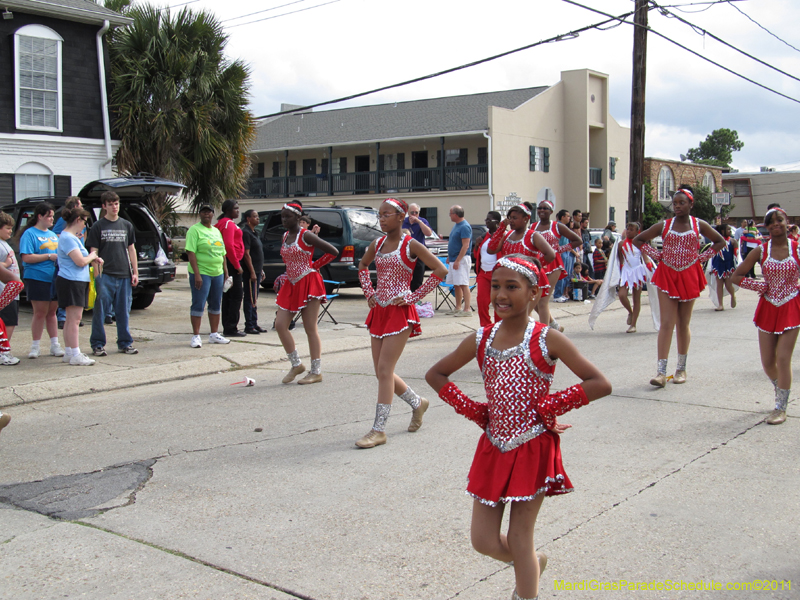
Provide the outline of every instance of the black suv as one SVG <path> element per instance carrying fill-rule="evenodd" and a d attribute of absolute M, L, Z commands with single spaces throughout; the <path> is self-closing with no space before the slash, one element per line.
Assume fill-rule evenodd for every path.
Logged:
<path fill-rule="evenodd" d="M 364 207 L 326 207 L 304 206 L 304 211 L 314 225 L 320 225 L 319 237 L 330 243 L 339 250 L 339 257 L 321 269 L 323 279 L 341 282 L 343 287 L 355 287 L 360 285 L 358 274 L 358 265 L 364 253 L 371 242 L 385 234 L 380 229 L 378 213 L 374 208 Z M 285 272 L 285 266 L 280 255 L 280 250 L 285 230 L 281 222 L 281 209 L 259 212 L 260 222 L 257 231 L 263 244 L 264 260 L 264 287 L 270 287 L 276 278 Z M 315 249 L 314 261 L 322 255 L 321 250 Z M 330 286 L 325 285 L 329 292 Z"/>
<path fill-rule="evenodd" d="M 133 224 L 136 234 L 135 246 L 137 251 L 139 282 L 132 292 L 132 309 L 144 309 L 151 305 L 157 292 L 161 291 L 160 286 L 175 279 L 176 267 L 172 259 L 172 242 L 162 229 L 146 203 L 147 196 L 154 193 L 164 193 L 168 195 L 178 195 L 184 188 L 183 184 L 152 176 L 138 175 L 94 181 L 86 185 L 78 194 L 85 209 L 91 213 L 88 228 L 98 219 L 101 210 L 100 195 L 106 191 L 114 191 L 120 198 L 120 216 Z M 13 216 L 15 220 L 14 235 L 10 241 L 18 254 L 18 231 L 26 225 L 37 204 L 49 201 L 55 208 L 55 217 L 57 221 L 67 197 L 38 197 L 25 199 L 15 204 L 5 206 L 0 209 Z M 166 260 L 164 264 L 155 264 L 159 249 L 163 250 L 162 262 Z M 20 267 L 24 270 L 24 263 L 20 262 Z"/>

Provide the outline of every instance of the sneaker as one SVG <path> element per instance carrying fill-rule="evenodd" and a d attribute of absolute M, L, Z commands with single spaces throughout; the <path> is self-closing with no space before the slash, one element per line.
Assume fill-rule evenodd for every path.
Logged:
<path fill-rule="evenodd" d="M 367 434 L 356 442 L 356 445 L 360 448 L 371 448 L 380 445 L 385 444 L 387 440 L 386 434 L 383 432 L 379 432 L 371 429 Z"/>
<path fill-rule="evenodd" d="M 554 299 L 554 302 L 558 303 L 562 303 L 567 302 L 568 299 L 564 296 L 557 298 Z"/>
<path fill-rule="evenodd" d="M 67 364 L 70 362 L 72 355 L 70 355 L 64 354 L 66 355 L 62 357 L 62 362 Z"/>
<path fill-rule="evenodd" d="M 18 364 L 20 360 L 12 355 L 10 352 L 0 352 L 0 365 L 5 366 L 10 366 Z"/>
<path fill-rule="evenodd" d="M 107 356 L 107 353 L 103 347 L 97 347 L 99 348 L 95 348 L 91 351 L 94 356 L 103 357 Z"/>
<path fill-rule="evenodd" d="M 216 344 L 226 344 L 230 343 L 230 340 L 224 337 L 217 332 L 214 332 L 209 335 L 209 343 Z"/>
<path fill-rule="evenodd" d="M 193 348 L 201 348 L 202 346 L 201 336 L 199 335 L 193 335 L 191 339 L 190 346 Z"/>
<path fill-rule="evenodd" d="M 0 430 L 1 430 L 7 426 L 11 419 L 11 417 L 7 414 L 0 414 Z"/>
<path fill-rule="evenodd" d="M 129 355 L 133 355 L 138 354 L 138 349 L 137 349 L 132 346 L 129 346 L 125 348 L 119 348 L 117 352 Z"/>
<path fill-rule="evenodd" d="M 113 322 L 111 316 L 105 316 L 104 320 L 104 324 L 107 325 L 111 325 Z"/>
<path fill-rule="evenodd" d="M 69 364 L 73 366 L 90 366 L 95 364 L 95 360 L 91 359 L 83 353 L 80 353 L 71 357 Z"/>
<path fill-rule="evenodd" d="M 53 343 L 50 347 L 50 355 L 57 357 L 62 357 L 66 354 L 64 350 L 59 343 Z"/>
<path fill-rule="evenodd" d="M 40 349 L 37 345 L 36 347 L 32 346 L 30 352 L 29 350 L 28 358 L 31 359 L 35 359 L 39 357 L 40 355 Z"/>

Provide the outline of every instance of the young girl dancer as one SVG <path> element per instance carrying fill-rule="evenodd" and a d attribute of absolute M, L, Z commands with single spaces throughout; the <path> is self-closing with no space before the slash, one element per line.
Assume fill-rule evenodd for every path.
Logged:
<path fill-rule="evenodd" d="M 513 561 L 517 586 L 511 600 L 535 599 L 538 595 L 540 573 L 546 563 L 546 556 L 534 553 L 534 530 L 537 516 L 545 496 L 572 492 L 572 485 L 562 466 L 559 435 L 571 426 L 557 423 L 556 417 L 611 393 L 611 385 L 598 369 L 583 356 L 567 337 L 541 323 L 528 319 L 527 305 L 537 294 L 538 270 L 528 257 L 512 255 L 499 259 L 492 276 L 492 301 L 500 321 L 467 337 L 455 351 L 438 362 L 428 371 L 426 378 L 442 399 L 483 429 L 468 478 L 467 494 L 474 498 L 471 531 L 472 546 L 479 552 L 504 562 Z M 475 357 L 482 372 L 488 403 L 476 402 L 467 397 L 448 377 L 470 362 Z M 583 382 L 556 393 L 548 393 L 558 358 Z M 506 503 L 511 503 L 508 534 L 500 533 Z"/>
<path fill-rule="evenodd" d="M 414 392 L 394 371 L 408 339 L 422 334 L 415 304 L 433 290 L 447 276 L 447 268 L 423 245 L 409 236 L 402 234 L 402 224 L 409 206 L 405 201 L 389 197 L 379 208 L 380 228 L 387 234 L 371 243 L 358 265 L 361 284 L 370 309 L 366 322 L 371 337 L 372 354 L 378 385 L 378 400 L 373 428 L 355 444 L 361 448 L 371 448 L 386 443 L 385 427 L 390 413 L 393 394 L 397 395 L 412 407 L 412 417 L 407 431 L 414 432 L 421 428 L 423 416 L 428 407 L 429 402 Z M 409 291 L 416 260 L 422 260 L 434 273 L 414 292 Z M 377 290 L 373 289 L 368 268 L 374 259 L 378 277 Z"/>
<path fill-rule="evenodd" d="M 715 279 L 716 297 L 717 301 L 715 311 L 724 311 L 723 300 L 723 293 L 726 288 L 731 297 L 730 306 L 734 309 L 736 305 L 735 290 L 730 278 L 736 269 L 736 263 L 735 259 L 738 248 L 738 243 L 731 236 L 730 227 L 727 225 L 719 225 L 715 228 L 723 237 L 726 245 L 719 253 L 712 258 L 711 263 L 711 274 Z"/>
<path fill-rule="evenodd" d="M 287 279 L 281 287 L 276 300 L 279 309 L 274 326 L 291 363 L 291 369 L 281 382 L 289 383 L 306 370 L 300 359 L 293 338 L 289 330 L 294 314 L 300 311 L 308 341 L 311 360 L 311 371 L 297 383 L 301 384 L 309 384 L 321 382 L 321 343 L 317 326 L 317 317 L 321 303 L 327 298 L 324 285 L 319 269 L 339 256 L 336 248 L 299 225 L 299 219 L 303 214 L 302 204 L 295 199 L 283 206 L 281 213 L 282 226 L 288 231 L 284 235 L 280 253 L 286 267 Z M 322 250 L 325 254 L 312 263 L 314 248 Z"/>
<path fill-rule="evenodd" d="M 673 331 L 677 330 L 678 361 L 673 383 L 677 384 L 686 383 L 686 362 L 691 336 L 689 328 L 694 302 L 700 295 L 706 284 L 704 273 L 700 263 L 717 253 L 725 244 L 721 235 L 705 222 L 689 215 L 694 202 L 692 189 L 684 186 L 673 195 L 674 217 L 657 223 L 634 238 L 633 245 L 656 260 L 661 260 L 650 282 L 658 291 L 660 315 L 657 373 L 650 381 L 651 385 L 665 388 L 667 363 Z M 656 251 L 647 242 L 660 235 L 663 241 L 663 252 Z M 699 254 L 701 234 L 711 240 L 714 244 L 703 253 Z"/>
<path fill-rule="evenodd" d="M 619 289 L 619 300 L 628 313 L 627 321 L 628 327 L 626 333 L 635 333 L 638 319 L 641 308 L 641 295 L 643 287 L 646 282 L 649 271 L 647 262 L 640 249 L 633 244 L 634 238 L 639 234 L 640 228 L 638 223 L 632 222 L 626 225 L 625 238 L 619 247 L 620 276 Z M 628 298 L 629 292 L 633 297 L 633 308 Z"/>
<path fill-rule="evenodd" d="M 555 258 L 551 261 L 543 262 L 543 270 L 549 280 L 550 290 L 554 290 L 555 285 L 558 280 L 568 277 L 569 273 L 565 272 L 563 263 L 560 253 L 570 248 L 575 248 L 581 245 L 582 240 L 563 223 L 549 221 L 555 206 L 549 200 L 544 200 L 538 204 L 537 212 L 538 222 L 535 231 L 539 232 L 549 244 L 556 254 Z M 549 305 L 550 297 L 543 295 L 538 304 L 538 310 L 541 322 L 547 323 L 563 332 L 563 327 L 551 318 Z M 559 243 L 561 235 L 571 241 L 568 246 L 560 247 Z"/>
<path fill-rule="evenodd" d="M 498 258 L 512 254 L 520 254 L 538 259 L 543 264 L 555 261 L 556 253 L 542 235 L 528 227 L 533 211 L 533 205 L 528 202 L 523 202 L 508 209 L 506 218 L 502 221 L 493 235 L 487 247 L 487 251 L 492 254 L 496 254 Z M 538 286 L 541 297 L 548 296 L 551 288 L 547 275 L 540 270 Z M 532 302 L 531 309 L 535 309 L 542 299 L 538 297 Z M 544 322 L 540 314 L 539 322 Z M 510 231 L 506 230 L 510 225 Z"/>
<path fill-rule="evenodd" d="M 798 275 L 800 271 L 800 249 L 797 242 L 787 239 L 787 224 L 786 213 L 779 207 L 768 211 L 763 221 L 770 234 L 770 240 L 754 250 L 749 252 L 744 262 L 740 264 L 731 278 L 732 284 L 758 292 L 761 296 L 754 315 L 754 322 L 759 331 L 759 345 L 763 369 L 775 388 L 775 408 L 766 420 L 767 424 L 779 424 L 784 423 L 792 379 L 792 356 L 800 326 L 800 294 L 798 290 Z M 763 281 L 746 277 L 757 261 L 761 262 Z"/>

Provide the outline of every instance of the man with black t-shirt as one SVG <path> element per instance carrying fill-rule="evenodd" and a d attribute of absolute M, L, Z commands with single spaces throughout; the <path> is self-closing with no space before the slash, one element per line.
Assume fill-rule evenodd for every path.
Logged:
<path fill-rule="evenodd" d="M 135 230 L 133 224 L 119 216 L 120 202 L 118 194 L 107 190 L 101 196 L 101 202 L 106 214 L 94 224 L 88 233 L 86 246 L 92 251 L 96 251 L 103 260 L 102 274 L 95 277 L 97 296 L 94 307 L 90 342 L 94 356 L 106 356 L 105 346 L 106 338 L 104 327 L 105 316 L 113 307 L 116 319 L 118 352 L 128 354 L 137 354 L 138 350 L 133 347 L 133 340 L 129 330 L 129 320 L 132 298 L 132 288 L 138 284 L 138 264 L 135 246 Z"/>

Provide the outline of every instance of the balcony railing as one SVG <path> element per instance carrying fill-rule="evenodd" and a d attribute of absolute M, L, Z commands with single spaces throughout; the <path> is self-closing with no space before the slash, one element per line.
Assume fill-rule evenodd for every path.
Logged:
<path fill-rule="evenodd" d="M 602 188 L 602 168 L 593 168 L 589 167 L 589 187 L 596 188 Z"/>
<path fill-rule="evenodd" d="M 281 198 L 285 197 L 366 194 L 373 193 L 380 194 L 394 192 L 400 193 L 445 190 L 464 190 L 488 188 L 488 165 L 465 165 L 456 166 L 410 169 L 361 172 L 330 175 L 326 174 L 299 176 L 260 178 L 249 178 L 248 183 L 247 196 L 254 198 Z"/>

